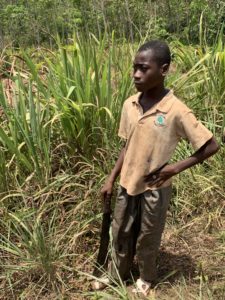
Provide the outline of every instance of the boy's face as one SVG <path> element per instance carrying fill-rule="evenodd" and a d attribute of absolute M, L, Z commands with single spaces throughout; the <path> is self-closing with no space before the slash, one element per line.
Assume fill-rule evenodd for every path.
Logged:
<path fill-rule="evenodd" d="M 143 92 L 147 91 L 161 84 L 164 80 L 166 74 L 168 70 L 168 64 L 160 66 L 159 65 L 155 59 L 153 51 L 150 49 L 151 50 L 141 51 L 143 52 L 138 52 L 134 60 L 133 67 L 133 77 L 135 86 L 138 91 Z"/>

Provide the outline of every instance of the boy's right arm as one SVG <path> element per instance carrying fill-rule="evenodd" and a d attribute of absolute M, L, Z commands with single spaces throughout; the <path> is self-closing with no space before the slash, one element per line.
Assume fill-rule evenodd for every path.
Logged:
<path fill-rule="evenodd" d="M 111 198 L 113 190 L 113 186 L 116 179 L 119 175 L 121 171 L 124 159 L 125 149 L 125 147 L 123 147 L 116 162 L 114 167 L 101 190 L 101 194 L 103 201 L 103 203 L 105 210 L 110 210 L 111 200 Z"/>

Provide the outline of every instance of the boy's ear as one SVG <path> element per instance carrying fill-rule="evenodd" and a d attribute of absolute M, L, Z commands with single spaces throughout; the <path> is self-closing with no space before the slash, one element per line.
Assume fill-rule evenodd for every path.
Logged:
<path fill-rule="evenodd" d="M 161 72 L 162 76 L 166 76 L 169 70 L 169 64 L 163 64 L 161 67 Z"/>

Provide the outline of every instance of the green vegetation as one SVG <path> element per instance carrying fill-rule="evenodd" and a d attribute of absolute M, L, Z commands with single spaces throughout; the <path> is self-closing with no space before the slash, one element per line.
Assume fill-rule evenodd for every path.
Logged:
<path fill-rule="evenodd" d="M 69 0 L 65 1 L 59 0 L 1 0 L 0 7 L 0 49 L 10 44 L 16 47 L 21 46 L 25 47 L 34 45 L 38 46 L 46 44 L 52 47 L 55 45 L 55 36 L 57 33 L 64 42 L 68 43 L 72 37 L 74 31 L 78 31 L 86 34 L 93 33 L 99 38 L 102 36 L 102 32 L 106 32 L 109 36 L 114 29 L 117 38 L 124 38 L 134 41 L 141 35 L 145 36 L 146 32 L 153 37 L 157 37 L 173 39 L 179 39 L 183 42 L 188 43 L 198 43 L 199 23 L 202 12 L 204 16 L 203 20 L 207 41 L 212 44 L 215 40 L 218 30 L 225 19 L 225 3 L 221 0 L 162 0 L 158 1 L 154 0 L 127 0 L 123 1 L 117 0 Z"/>
<path fill-rule="evenodd" d="M 220 24 L 224 16 L 223 1 L 191 1 L 190 12 L 185 13 L 188 1 L 166 1 L 140 1 L 136 6 L 134 1 L 125 1 L 121 4 L 121 14 L 117 14 L 119 2 L 115 1 L 68 1 L 66 6 L 60 1 L 37 1 L 1 1 L 3 17 L 0 36 L 16 45 L 39 45 L 38 49 L 24 49 L 2 48 L 0 59 L 1 74 L 0 97 L 0 299 L 131 299 L 124 285 L 109 286 L 103 293 L 92 293 L 90 289 L 91 274 L 97 253 L 101 215 L 101 202 L 98 191 L 117 158 L 121 142 L 117 136 L 118 124 L 123 101 L 134 92 L 130 75 L 134 53 L 142 42 L 150 37 L 169 37 L 173 60 L 168 80 L 168 85 L 195 113 L 214 134 L 221 145 L 220 151 L 206 162 L 180 174 L 174 179 L 173 198 L 169 212 L 167 225 L 159 258 L 159 282 L 148 299 L 221 300 L 225 298 L 225 231 L 224 205 L 225 151 L 221 140 L 225 122 L 225 53 L 223 29 L 217 31 L 216 26 Z M 172 160 L 182 159 L 194 152 L 187 143 L 181 142 Z M 151 26 L 145 21 L 148 16 L 140 13 L 150 4 L 157 17 Z M 166 3 L 171 5 L 170 13 L 163 20 L 158 14 L 165 15 Z M 36 31 L 28 29 L 32 20 L 36 20 Z M 59 17 L 46 12 L 52 6 Z M 54 50 L 42 45 L 54 42 Z M 215 15 L 216 5 L 220 5 L 219 16 Z M 31 19 L 31 9 L 34 15 L 38 8 L 37 18 Z M 202 15 L 202 2 L 207 3 Z M 186 45 L 190 41 L 199 45 Z M 9 30 L 16 25 L 17 31 Z M 62 19 L 62 15 L 67 19 L 66 24 Z M 203 29 L 206 21 L 208 30 Z M 97 7 L 100 12 L 96 19 Z M 7 27 L 10 19 L 12 27 Z M 11 10 L 15 15 L 7 14 Z M 45 30 L 51 35 L 50 40 Z"/>

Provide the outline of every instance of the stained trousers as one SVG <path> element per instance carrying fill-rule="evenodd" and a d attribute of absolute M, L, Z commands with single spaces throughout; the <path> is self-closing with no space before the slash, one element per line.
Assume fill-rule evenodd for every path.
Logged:
<path fill-rule="evenodd" d="M 109 267 L 109 271 L 112 277 L 118 280 L 118 272 L 122 280 L 129 278 L 134 256 L 136 253 L 140 274 L 140 279 L 151 282 L 156 280 L 157 275 L 156 260 L 161 240 L 162 233 L 164 229 L 167 210 L 171 196 L 172 188 L 171 186 L 158 189 L 153 191 L 149 190 L 141 194 L 133 196 L 128 195 L 125 188 L 119 185 L 118 193 L 115 205 L 112 227 L 112 261 Z"/>

